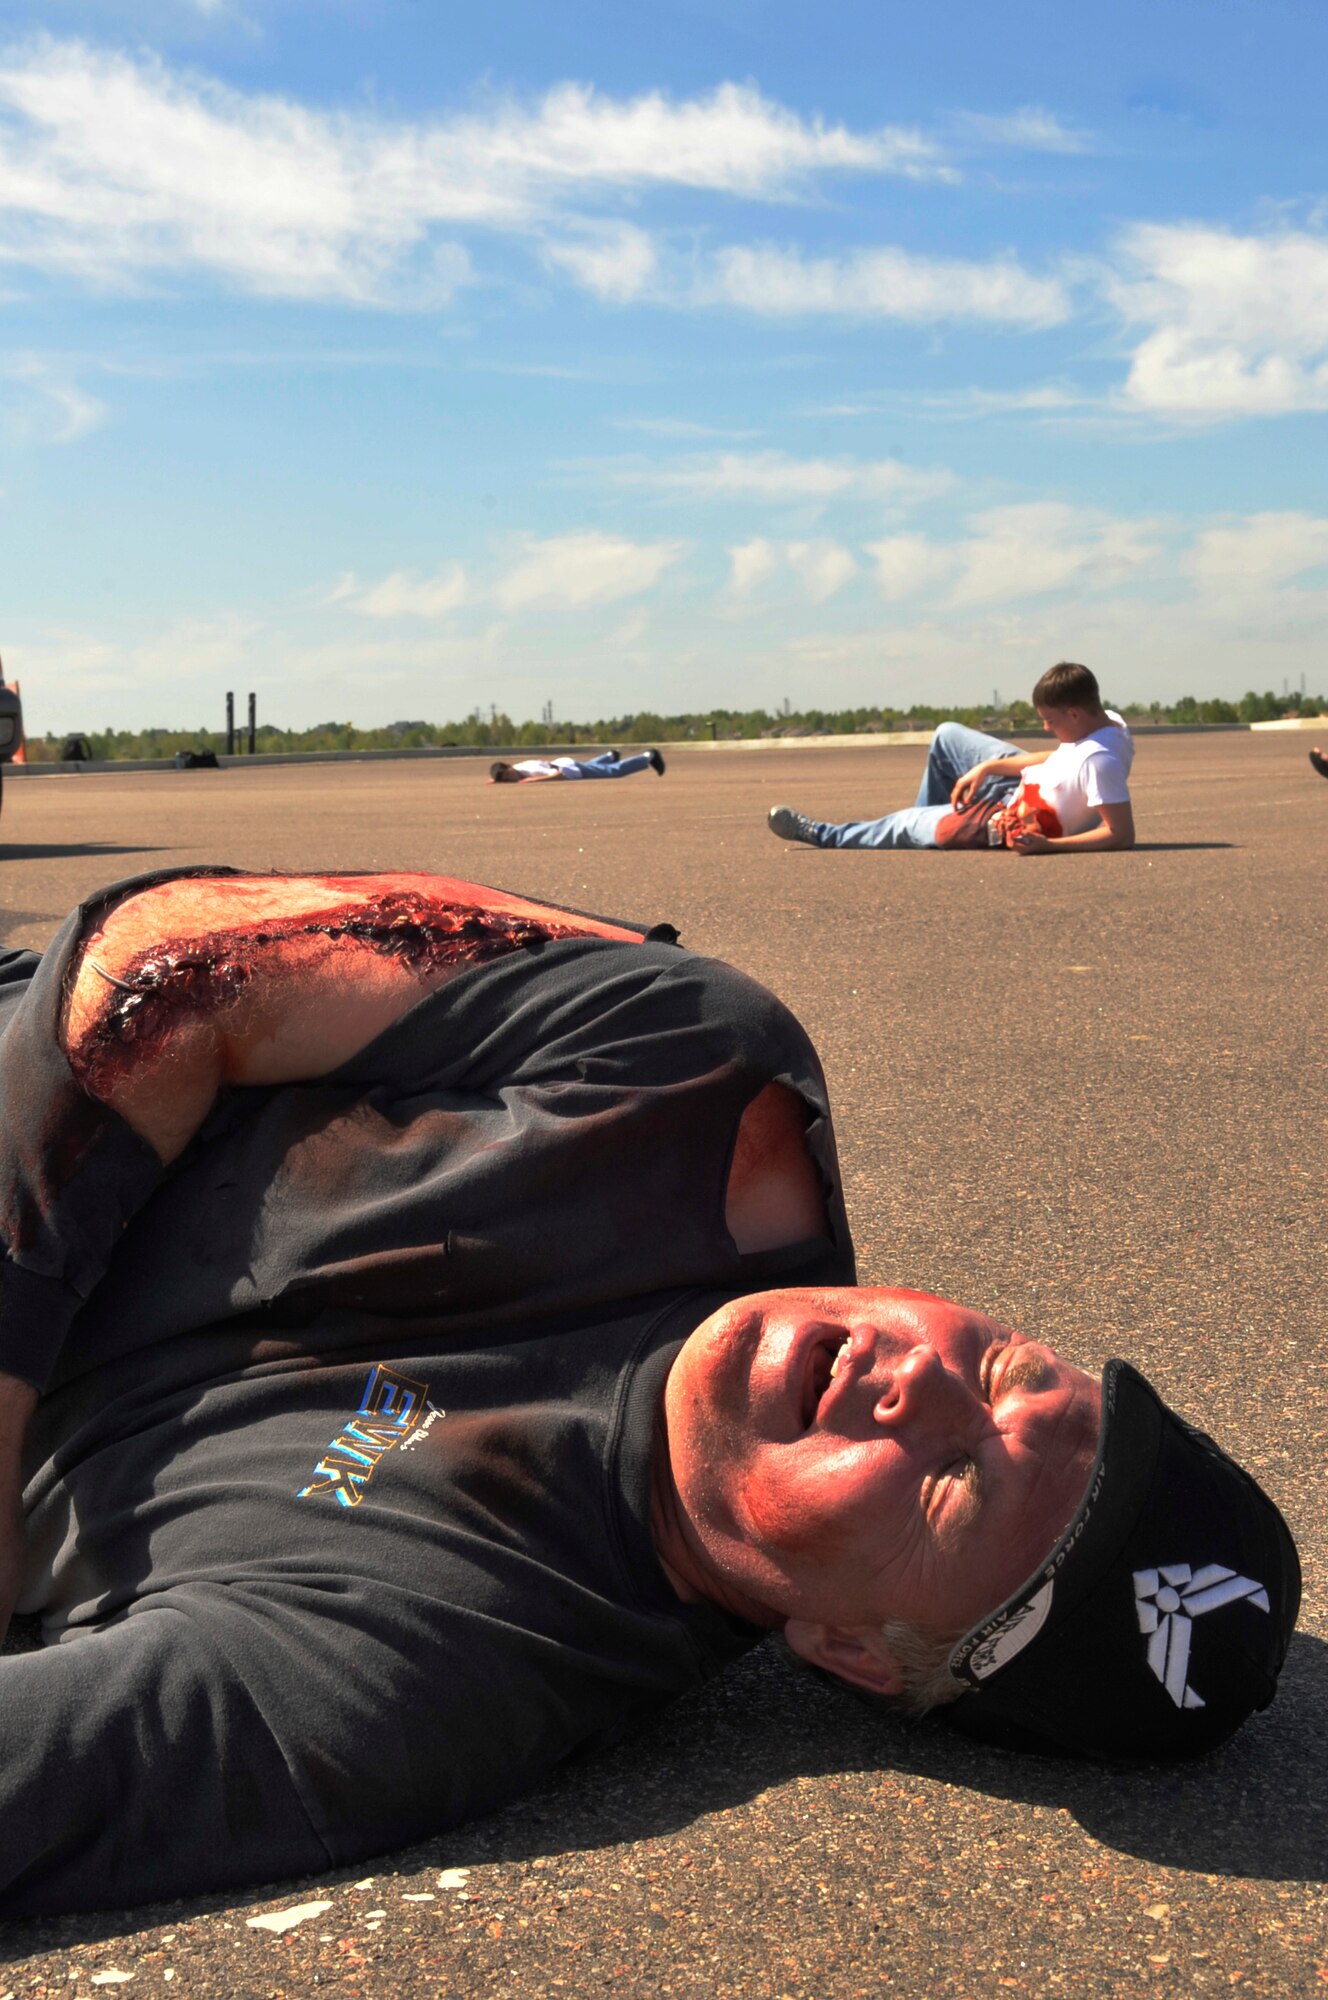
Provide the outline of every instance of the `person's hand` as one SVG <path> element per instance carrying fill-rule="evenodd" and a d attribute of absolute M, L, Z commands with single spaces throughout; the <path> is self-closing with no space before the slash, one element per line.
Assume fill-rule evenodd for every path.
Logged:
<path fill-rule="evenodd" d="M 0 1640 L 5 1633 L 21 1583 L 25 1553 L 25 1537 L 22 1507 L 22 1449 L 28 1421 L 37 1400 L 37 1393 L 26 1381 L 0 1372 Z"/>
<path fill-rule="evenodd" d="M 951 803 L 955 810 L 962 810 L 972 803 L 984 777 L 988 774 L 990 759 L 971 768 L 959 777 L 952 789 L 951 796 Z"/>
<path fill-rule="evenodd" d="M 1016 852 L 1025 855 L 1050 853 L 1054 851 L 1051 841 L 1043 834 L 1030 827 L 1021 829 L 1012 835 L 1010 844 Z"/>

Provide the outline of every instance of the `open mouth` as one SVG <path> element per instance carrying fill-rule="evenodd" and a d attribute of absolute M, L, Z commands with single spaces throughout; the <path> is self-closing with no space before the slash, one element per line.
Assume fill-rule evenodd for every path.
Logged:
<path fill-rule="evenodd" d="M 836 1334 L 815 1342 L 809 1355 L 804 1375 L 801 1412 L 804 1429 L 809 1429 L 821 1414 L 821 1407 L 839 1372 L 840 1366 L 849 1349 L 849 1337 Z"/>

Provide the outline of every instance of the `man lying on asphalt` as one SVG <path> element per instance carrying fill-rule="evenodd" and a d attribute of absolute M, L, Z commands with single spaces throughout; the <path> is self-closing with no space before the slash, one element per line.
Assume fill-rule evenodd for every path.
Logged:
<path fill-rule="evenodd" d="M 489 781 L 495 783 L 520 783 L 626 777 L 650 769 L 662 777 L 665 771 L 665 762 L 657 748 L 623 756 L 615 749 L 607 750 L 595 758 L 579 760 L 565 755 L 548 758 L 530 758 L 513 761 L 495 760 L 489 766 Z"/>
<path fill-rule="evenodd" d="M 42 1617 L 45 1648 L 0 1659 L 0 1912 L 106 1907 L 326 1869 L 447 1828 L 518 1795 L 578 1745 L 606 1741 L 778 1629 L 796 1653 L 869 1693 L 933 1706 L 995 1740 L 1109 1756 L 1178 1756 L 1209 1748 L 1271 1698 L 1299 1601 L 1296 1554 L 1280 1517 L 1249 1478 L 1116 1361 L 1099 1382 L 997 1322 L 921 1293 L 857 1288 L 823 1077 L 809 1040 L 780 1002 L 742 974 L 649 932 L 430 876 L 260 877 L 181 870 L 117 886 L 75 912 L 45 956 L 0 952 L 0 1486 L 8 1501 L 3 1604 Z"/>

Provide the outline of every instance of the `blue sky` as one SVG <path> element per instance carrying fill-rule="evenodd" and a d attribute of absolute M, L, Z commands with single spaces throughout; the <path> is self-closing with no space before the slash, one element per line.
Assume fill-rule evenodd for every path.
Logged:
<path fill-rule="evenodd" d="M 1328 12 L 1317 0 L 952 4 L 562 4 L 441 7 L 424 0 L 0 0 L 0 652 L 36 730 L 219 722 L 228 687 L 282 725 L 458 716 L 477 705 L 578 717 L 648 708 L 973 700 L 1024 692 L 1053 658 L 1085 658 L 1120 700 L 1328 683 L 1328 150 L 1322 106 Z"/>

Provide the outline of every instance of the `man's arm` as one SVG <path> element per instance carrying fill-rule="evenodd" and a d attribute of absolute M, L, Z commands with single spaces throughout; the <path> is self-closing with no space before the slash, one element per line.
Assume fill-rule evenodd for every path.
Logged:
<path fill-rule="evenodd" d="M 1048 837 L 1031 830 L 1020 832 L 1013 837 L 1012 844 L 1015 851 L 1022 854 L 1123 850 L 1131 848 L 1135 845 L 1135 831 L 1131 804 L 1127 801 L 1121 804 L 1102 804 L 1097 809 L 1101 816 L 1101 824 L 1073 835 Z"/>
<path fill-rule="evenodd" d="M 992 775 L 1018 775 L 1028 768 L 1045 762 L 1052 752 L 1019 753 L 1008 757 L 987 759 L 963 773 L 952 788 L 951 802 L 956 810 L 962 810 L 973 801 L 983 780 Z"/>

